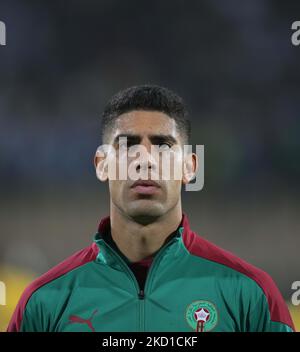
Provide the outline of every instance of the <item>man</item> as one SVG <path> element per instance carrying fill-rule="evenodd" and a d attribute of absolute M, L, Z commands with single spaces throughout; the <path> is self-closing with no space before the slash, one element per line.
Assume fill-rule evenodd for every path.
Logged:
<path fill-rule="evenodd" d="M 97 151 L 94 160 L 97 176 L 102 181 L 109 183 L 110 197 L 110 217 L 102 219 L 93 244 L 72 256 L 36 280 L 25 290 L 8 327 L 8 331 L 172 331 L 185 332 L 226 331 L 230 332 L 249 331 L 293 331 L 294 327 L 285 303 L 275 284 L 267 274 L 203 239 L 190 229 L 187 216 L 182 212 L 181 187 L 189 183 L 196 173 L 198 165 L 197 155 L 191 154 L 182 157 L 183 146 L 188 143 L 190 130 L 186 109 L 181 98 L 167 89 L 156 86 L 147 85 L 129 88 L 116 94 L 106 106 L 103 116 L 102 137 L 107 149 Z M 174 177 L 174 172 L 168 180 L 162 177 L 163 162 L 149 152 L 154 148 L 161 147 L 170 152 L 170 164 L 183 170 L 180 180 Z M 149 179 L 140 178 L 120 177 L 125 164 L 125 171 L 146 172 Z M 141 157 L 122 152 L 140 145 L 148 152 Z M 117 160 L 116 173 L 110 172 L 112 162 Z M 124 149 L 123 140 L 127 143 Z"/>

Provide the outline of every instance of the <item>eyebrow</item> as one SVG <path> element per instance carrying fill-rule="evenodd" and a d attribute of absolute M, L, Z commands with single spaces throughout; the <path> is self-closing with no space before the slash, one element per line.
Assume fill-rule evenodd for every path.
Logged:
<path fill-rule="evenodd" d="M 119 139 L 122 138 L 126 137 L 127 139 L 128 140 L 139 143 L 141 139 L 140 136 L 132 134 L 127 134 L 121 133 L 123 134 L 118 134 L 114 139 L 113 144 L 115 145 L 119 143 Z"/>
<path fill-rule="evenodd" d="M 178 141 L 171 135 L 159 134 L 155 134 L 153 135 L 149 135 L 149 137 L 150 141 L 154 144 L 159 144 L 164 142 L 168 142 L 171 144 L 178 144 Z M 118 144 L 119 140 L 119 138 L 126 137 L 129 141 L 137 143 L 137 144 L 140 143 L 141 139 L 142 139 L 140 135 L 133 134 L 127 133 L 121 133 L 123 134 L 118 134 L 114 139 L 113 144 Z"/>
<path fill-rule="evenodd" d="M 157 134 L 159 135 L 150 135 L 149 137 L 150 141 L 154 144 L 160 144 L 164 142 L 168 142 L 173 145 L 178 143 L 176 139 L 171 135 Z"/>

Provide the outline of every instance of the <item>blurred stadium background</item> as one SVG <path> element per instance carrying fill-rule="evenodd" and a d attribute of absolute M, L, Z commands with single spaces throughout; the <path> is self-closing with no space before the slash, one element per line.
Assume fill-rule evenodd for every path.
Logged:
<path fill-rule="evenodd" d="M 291 45 L 291 23 L 300 19 L 300 1 L 250 0 L 243 2 L 230 0 L 180 1 L 154 1 L 150 2 L 113 0 L 93 1 L 51 1 L 45 2 L 8 0 L 0 2 L 0 19 L 7 25 L 7 46 L 0 48 L 0 225 L 0 281 L 5 282 L 7 306 L 0 306 L 0 330 L 4 330 L 23 288 L 33 279 L 75 251 L 89 244 L 96 230 L 99 219 L 108 213 L 108 190 L 96 180 L 92 162 L 95 149 L 100 143 L 100 116 L 105 102 L 118 90 L 136 84 L 153 83 L 169 87 L 183 96 L 189 106 L 193 129 L 193 144 L 205 144 L 205 186 L 201 192 L 188 192 L 183 194 L 184 210 L 189 216 L 193 228 L 204 237 L 270 273 L 288 303 L 296 325 L 300 331 L 300 308 L 291 304 L 291 283 L 299 279 L 300 215 L 300 162 L 300 98 L 300 48 Z"/>

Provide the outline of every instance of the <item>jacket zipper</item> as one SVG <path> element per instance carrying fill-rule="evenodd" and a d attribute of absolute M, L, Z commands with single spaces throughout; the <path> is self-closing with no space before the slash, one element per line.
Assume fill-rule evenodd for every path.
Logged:
<path fill-rule="evenodd" d="M 173 243 L 176 238 L 177 237 L 173 238 L 161 248 L 154 258 L 147 275 L 144 287 L 144 290 L 140 289 L 139 284 L 134 274 L 125 261 L 119 255 L 115 250 L 104 241 L 106 245 L 112 253 L 120 262 L 125 270 L 130 276 L 134 283 L 136 289 L 139 302 L 139 328 L 141 332 L 145 331 L 145 298 L 147 297 L 145 293 L 148 285 L 157 263 L 159 259 L 162 255 L 166 248 L 172 243 Z"/>

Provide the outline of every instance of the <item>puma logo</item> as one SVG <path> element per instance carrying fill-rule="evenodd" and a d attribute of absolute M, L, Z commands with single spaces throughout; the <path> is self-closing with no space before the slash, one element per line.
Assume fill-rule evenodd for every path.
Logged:
<path fill-rule="evenodd" d="M 80 317 L 75 315 L 71 315 L 69 318 L 69 324 L 77 323 L 82 324 L 87 324 L 87 326 L 92 330 L 90 331 L 95 332 L 95 330 L 93 326 L 91 321 L 95 315 L 98 311 L 97 309 L 95 310 L 94 310 L 90 318 L 86 319 Z"/>

